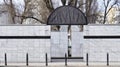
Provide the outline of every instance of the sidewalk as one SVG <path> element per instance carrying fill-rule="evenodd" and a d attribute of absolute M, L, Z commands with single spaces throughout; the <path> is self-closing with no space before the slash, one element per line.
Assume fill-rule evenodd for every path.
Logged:
<path fill-rule="evenodd" d="M 68 62 L 67 65 L 67 67 L 116 67 L 120 67 L 120 63 L 115 62 L 117 63 L 111 63 L 109 64 L 111 65 L 107 66 L 106 63 L 98 63 L 96 62 L 92 63 L 94 62 L 89 63 L 89 66 L 86 66 L 86 63 L 82 62 Z M 49 64 L 48 62 L 48 67 L 66 67 L 64 62 L 53 62 L 55 63 L 50 62 Z M 26 67 L 26 63 L 8 63 L 7 66 L 10 67 Z M 46 67 L 45 63 L 29 63 L 29 67 Z M 1 67 L 1 66 L 5 66 L 4 63 L 1 63 L 0 66 Z"/>

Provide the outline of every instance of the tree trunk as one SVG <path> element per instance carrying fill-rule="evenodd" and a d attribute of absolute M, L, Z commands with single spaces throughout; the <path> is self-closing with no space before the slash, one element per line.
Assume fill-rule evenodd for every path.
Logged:
<path fill-rule="evenodd" d="M 103 24 L 107 23 L 106 22 L 107 12 L 107 7 L 105 8 L 104 17 Z"/>

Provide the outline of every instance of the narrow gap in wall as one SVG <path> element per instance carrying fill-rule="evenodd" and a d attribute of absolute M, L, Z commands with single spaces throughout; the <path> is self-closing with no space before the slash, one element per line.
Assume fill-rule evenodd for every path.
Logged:
<path fill-rule="evenodd" d="M 69 25 L 68 28 L 68 57 L 72 57 L 72 53 L 71 55 L 72 51 L 71 40 L 71 31 L 72 33 L 71 29 L 71 25 Z"/>

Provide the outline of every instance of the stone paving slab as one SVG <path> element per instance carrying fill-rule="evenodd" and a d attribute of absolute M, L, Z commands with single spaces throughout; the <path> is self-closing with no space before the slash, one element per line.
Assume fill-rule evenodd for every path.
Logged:
<path fill-rule="evenodd" d="M 86 66 L 86 63 L 80 62 L 68 62 L 67 66 L 65 66 L 65 63 L 61 62 L 63 63 L 56 62 L 58 63 L 48 63 L 48 66 L 47 67 L 116 67 L 120 67 L 120 63 L 110 63 L 110 66 L 107 66 L 106 63 L 89 63 L 89 66 Z M 24 63 L 8 63 L 8 66 L 4 66 L 4 63 L 0 63 L 0 67 L 42 67 L 46 67 L 45 65 L 45 63 L 29 63 L 29 66 L 25 66 L 27 65 Z"/>
<path fill-rule="evenodd" d="M 1 67 L 120 67 L 120 66 L 0 66 Z"/>

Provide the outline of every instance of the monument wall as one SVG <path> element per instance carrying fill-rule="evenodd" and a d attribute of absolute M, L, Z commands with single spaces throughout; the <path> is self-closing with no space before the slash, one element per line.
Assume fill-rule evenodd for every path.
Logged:
<path fill-rule="evenodd" d="M 72 29 L 71 35 L 71 39 L 72 53 L 72 57 L 83 57 L 83 45 L 84 41 L 83 37 L 83 33 L 84 32 L 80 31 L 80 27 L 78 26 L 71 26 L 71 31 Z"/>
<path fill-rule="evenodd" d="M 108 60 L 107 59 L 107 53 L 109 53 L 109 60 L 112 61 L 120 61 L 120 38 L 119 39 L 120 33 L 120 26 L 118 25 L 86 25 L 88 26 L 84 26 L 84 33 L 83 31 L 85 37 L 87 38 L 84 38 L 83 50 L 84 56 L 84 61 L 86 61 L 86 53 L 90 54 L 89 55 L 89 61 L 102 61 L 100 62 Z M 91 37 L 87 37 L 88 36 L 93 36 Z"/>
<path fill-rule="evenodd" d="M 68 53 L 68 37 L 67 26 L 61 26 L 60 30 L 58 31 L 52 31 L 51 34 L 51 57 L 65 57 L 65 53 Z"/>
<path fill-rule="evenodd" d="M 45 53 L 48 53 L 49 62 L 51 57 L 64 57 L 64 54 L 68 52 L 68 37 L 69 35 L 67 31 L 67 27 L 62 27 L 59 32 L 51 31 L 51 28 L 52 27 L 43 25 L 44 26 L 36 26 L 18 25 L 10 25 L 8 26 L 0 26 L 0 37 L 5 36 L 49 36 L 52 38 L 42 39 L 33 39 L 35 38 L 27 39 L 23 39 L 25 38 L 19 39 L 14 39 L 0 38 L 0 63 L 3 63 L 4 61 L 4 55 L 6 52 L 8 62 L 26 62 L 26 53 L 30 54 L 29 55 L 29 62 L 45 62 Z M 120 48 L 119 50 L 120 44 L 120 29 L 119 31 L 120 26 L 118 25 L 85 25 L 84 28 L 83 32 L 80 32 L 77 26 L 72 26 L 71 29 L 72 30 L 71 35 L 71 40 L 72 52 L 71 50 L 72 57 L 81 57 L 85 58 L 82 60 L 86 61 L 86 53 L 90 54 L 89 55 L 89 61 L 106 61 L 106 57 L 108 52 L 110 56 L 110 61 L 120 61 L 120 57 L 119 59 L 120 53 Z"/>
<path fill-rule="evenodd" d="M 50 62 L 50 38 L 45 39 L 47 38 L 45 38 L 41 39 L 43 38 L 38 39 L 40 38 L 34 38 L 36 39 L 32 38 L 27 39 L 25 38 L 11 38 L 13 39 L 9 38 L 8 39 L 6 38 L 0 38 L 0 63 L 4 63 L 5 59 L 4 61 L 4 55 L 6 52 L 7 56 L 7 61 L 11 63 L 18 62 L 22 63 L 20 62 L 26 62 L 26 53 L 28 53 L 29 57 L 29 62 L 45 62 L 45 53 L 48 53 L 48 56 Z M 5 37 L 10 36 L 29 36 L 27 37 L 31 36 L 35 37 L 40 36 L 50 36 L 50 26 L 44 26 L 46 25 L 40 26 L 42 25 L 38 26 L 40 25 L 36 26 L 37 25 L 32 26 L 22 25 L 23 26 L 19 25 L 10 25 L 8 26 L 0 26 L 0 37 L 5 36 Z"/>

